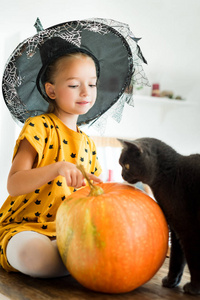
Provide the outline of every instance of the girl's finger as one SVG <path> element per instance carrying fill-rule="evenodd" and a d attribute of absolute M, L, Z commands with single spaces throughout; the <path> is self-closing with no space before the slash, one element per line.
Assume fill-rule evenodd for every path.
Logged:
<path fill-rule="evenodd" d="M 88 173 L 87 174 L 90 180 L 92 180 L 97 183 L 101 183 L 102 181 L 100 178 L 92 174 Z"/>

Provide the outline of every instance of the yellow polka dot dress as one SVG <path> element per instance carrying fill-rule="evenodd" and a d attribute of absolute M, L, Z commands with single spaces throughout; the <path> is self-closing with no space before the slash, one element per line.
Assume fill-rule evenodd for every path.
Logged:
<path fill-rule="evenodd" d="M 15 197 L 9 196 L 0 209 L 0 263 L 5 270 L 10 271 L 17 271 L 9 265 L 6 256 L 6 247 L 9 240 L 16 233 L 27 230 L 35 231 L 50 237 L 56 236 L 55 220 L 58 207 L 65 199 L 68 195 L 75 191 L 74 188 L 67 186 L 65 180 L 62 176 L 58 177 L 42 186 L 31 193 Z M 45 114 L 43 115 L 34 117 L 27 120 L 20 134 L 15 146 L 13 158 L 16 154 L 20 143 L 25 137 L 35 149 L 38 157 L 36 168 L 42 167 L 60 161 L 67 161 L 75 164 L 79 163 L 83 164 L 87 172 L 100 176 L 101 168 L 96 155 L 96 148 L 94 143 L 86 134 L 79 130 L 76 132 L 70 129 L 63 124 L 60 119 L 53 114 Z"/>

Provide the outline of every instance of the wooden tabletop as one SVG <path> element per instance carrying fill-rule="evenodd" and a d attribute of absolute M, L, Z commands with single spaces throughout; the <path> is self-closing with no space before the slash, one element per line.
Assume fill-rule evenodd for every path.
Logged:
<path fill-rule="evenodd" d="M 1 268 L 0 269 L 0 300 L 5 300 L 9 299 L 18 300 L 47 300 L 51 299 L 62 300 L 79 300 L 77 299 L 88 300 L 92 299 L 101 300 L 121 300 L 119 299 L 128 300 L 163 300 L 167 299 L 173 300 L 180 299 L 185 300 L 194 299 L 194 297 L 183 293 L 182 286 L 189 280 L 190 276 L 187 269 L 185 271 L 180 286 L 173 289 L 168 289 L 161 286 L 161 280 L 167 273 L 169 260 L 167 257 L 164 264 L 154 277 L 148 282 L 134 291 L 124 294 L 107 294 L 99 293 L 88 290 L 80 285 L 77 281 L 70 276 L 68 276 L 56 279 L 37 279 L 18 273 L 8 273 Z"/>

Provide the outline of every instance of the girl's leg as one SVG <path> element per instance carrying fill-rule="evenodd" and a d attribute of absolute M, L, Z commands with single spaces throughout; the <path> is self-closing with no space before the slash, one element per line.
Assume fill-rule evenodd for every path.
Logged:
<path fill-rule="evenodd" d="M 56 242 L 56 240 L 51 241 L 47 236 L 38 233 L 33 231 L 24 231 L 14 235 L 8 243 L 6 251 L 7 258 L 12 267 L 25 274 L 35 277 L 44 278 L 59 277 L 68 275 L 69 273 L 63 263 L 59 254 Z"/>

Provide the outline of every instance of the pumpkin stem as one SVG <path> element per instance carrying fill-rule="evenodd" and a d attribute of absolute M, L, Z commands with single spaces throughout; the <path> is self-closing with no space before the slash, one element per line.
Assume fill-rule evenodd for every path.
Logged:
<path fill-rule="evenodd" d="M 93 184 L 91 180 L 89 178 L 87 174 L 83 165 L 79 164 L 76 165 L 76 166 L 82 173 L 88 184 L 90 188 L 90 191 L 89 196 L 97 196 L 103 194 L 104 192 L 102 188 Z"/>

